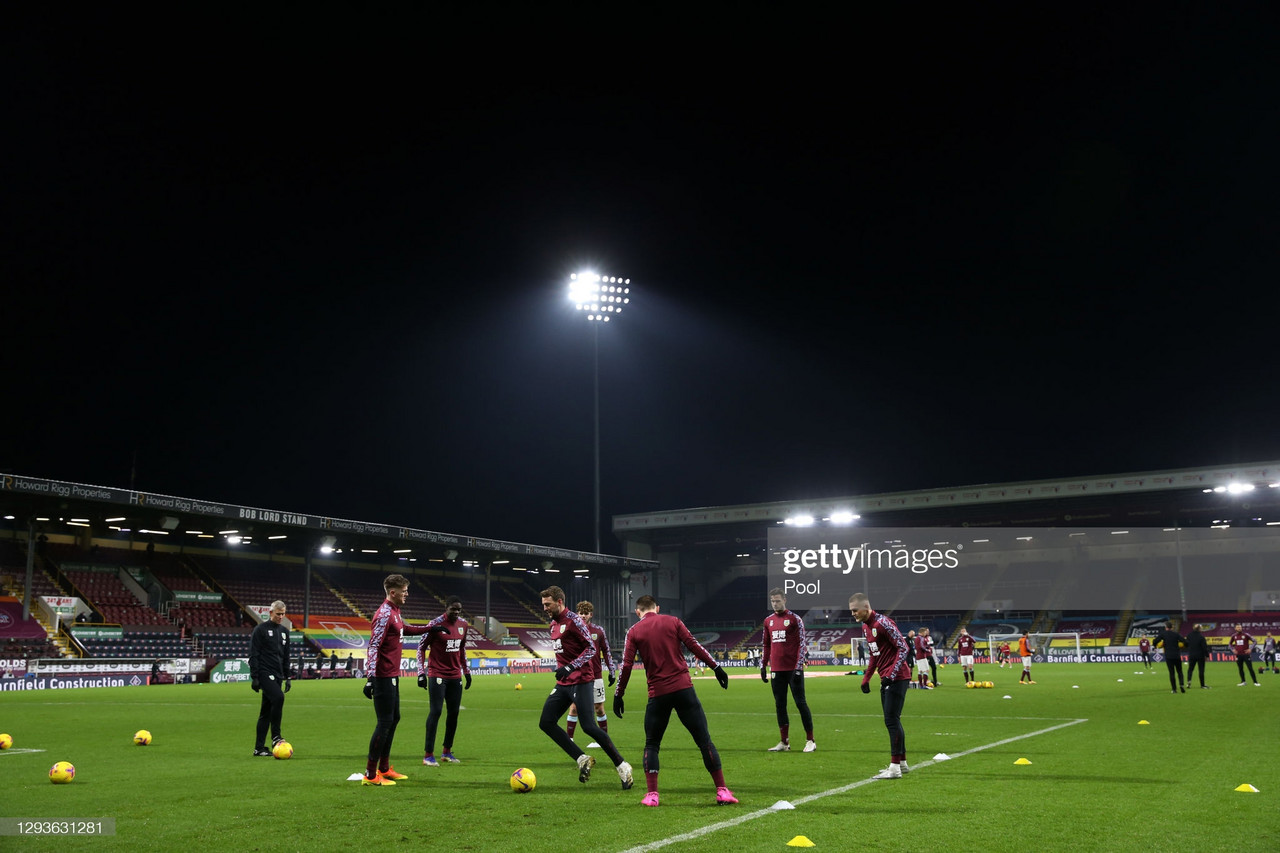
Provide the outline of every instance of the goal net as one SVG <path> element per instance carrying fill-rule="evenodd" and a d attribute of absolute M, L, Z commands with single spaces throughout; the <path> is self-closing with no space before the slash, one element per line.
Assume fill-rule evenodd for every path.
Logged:
<path fill-rule="evenodd" d="M 1070 662 L 1083 662 L 1081 650 L 1080 634 L 1076 632 L 1039 632 L 1028 634 L 1029 643 L 1034 653 L 1042 655 L 1045 660 L 1054 660 Z M 996 659 L 997 651 L 1003 643 L 1007 642 L 1011 649 L 1010 656 L 1013 660 L 1018 658 L 1019 641 L 1022 637 L 1021 633 L 997 633 L 988 635 L 989 652 L 992 662 Z M 1050 646 L 1066 650 L 1066 655 L 1050 655 Z"/>

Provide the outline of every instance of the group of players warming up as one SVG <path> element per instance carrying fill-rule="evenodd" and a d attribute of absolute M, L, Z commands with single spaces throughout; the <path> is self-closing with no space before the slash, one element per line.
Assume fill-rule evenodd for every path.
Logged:
<path fill-rule="evenodd" d="M 553 585 L 541 592 L 556 660 L 555 686 L 544 703 L 538 727 L 575 762 L 580 782 L 587 782 L 597 761 L 572 739 L 579 726 L 612 761 L 624 791 L 633 787 L 633 770 L 608 735 L 603 674 L 607 667 L 609 686 L 615 685 L 612 711 L 620 719 L 625 713 L 624 697 L 637 656 L 644 662 L 648 696 L 644 719 L 644 806 L 659 806 L 660 747 L 673 711 L 695 741 L 713 785 L 717 805 L 739 802 L 725 782 L 720 757 L 710 736 L 705 713 L 693 687 L 686 653 L 711 669 L 720 687 L 727 690 L 729 677 L 680 619 L 662 614 L 653 596 L 640 596 L 634 608 L 638 621 L 627 633 L 619 675 L 603 627 L 592 623 L 593 605 L 584 601 L 570 611 L 562 589 Z M 448 598 L 445 612 L 425 625 L 406 625 L 400 612 L 408 597 L 409 579 L 395 573 L 384 580 L 385 599 L 372 619 L 364 695 L 373 701 L 377 723 L 370 740 L 363 785 L 385 787 L 407 778 L 389 762 L 400 715 L 399 685 L 403 635 L 424 636 L 417 649 L 418 685 L 429 694 L 423 764 L 429 767 L 461 762 L 453 753 L 462 691 L 472 686 L 466 655 L 467 625 L 458 596 Z M 910 772 L 901 717 L 913 670 L 923 686 L 936 677 L 932 640 L 926 629 L 905 637 L 891 618 L 873 610 L 867 595 L 859 593 L 849 597 L 850 613 L 859 621 L 870 658 L 861 683 L 862 693 L 871 693 L 871 676 L 877 673 L 883 718 L 889 739 L 890 764 L 874 778 L 893 779 Z M 771 612 L 765 620 L 760 678 L 772 687 L 780 740 L 769 752 L 791 751 L 788 693 L 795 703 L 805 734 L 804 752 L 816 751 L 813 721 L 804 690 L 807 642 L 803 619 L 788 609 L 782 589 L 770 590 Z M 265 734 L 280 740 L 280 710 L 288 688 L 288 632 L 280 625 L 286 608 L 275 601 L 270 618 L 255 632 L 251 665 L 254 689 L 264 692 L 254 754 L 266 755 Z M 973 680 L 975 639 L 962 627 L 956 643 L 965 682 Z M 1020 683 L 1030 683 L 1031 646 L 1026 631 L 1018 643 L 1024 669 Z M 434 752 L 440 716 L 446 717 L 441 754 Z M 570 711 L 567 730 L 559 725 L 566 711 Z"/>
<path fill-rule="evenodd" d="M 613 714 L 624 717 L 626 692 L 637 656 L 644 662 L 648 699 L 645 709 L 643 767 L 646 791 L 641 803 L 651 808 L 659 805 L 660 748 L 673 711 L 693 738 L 715 790 L 715 803 L 725 805 L 739 803 L 725 782 L 721 761 L 691 679 L 686 653 L 711 669 L 720 687 L 727 690 L 729 677 L 679 618 L 664 615 L 653 596 L 641 596 L 634 607 L 638 622 L 627 632 L 620 674 L 616 674 L 603 627 L 591 623 L 592 604 L 581 601 L 575 611 L 566 606 L 564 590 L 554 585 L 541 592 L 556 660 L 555 686 L 544 702 L 538 727 L 575 762 L 580 782 L 587 782 L 597 761 L 572 739 L 576 728 L 581 728 L 613 763 L 624 791 L 634 786 L 632 768 L 608 735 L 603 672 L 607 667 L 611 686 L 615 683 Z M 461 693 L 472 684 L 466 658 L 467 622 L 461 618 L 462 602 L 455 596 L 446 601 L 446 612 L 425 625 L 406 625 L 400 612 L 408 597 L 409 579 L 395 573 L 384 580 L 385 599 L 373 618 L 364 695 L 373 701 L 377 722 L 370 740 L 363 785 L 390 786 L 408 777 L 396 771 L 389 758 L 400 715 L 399 686 L 402 636 L 425 636 L 418 649 L 418 685 L 428 691 L 430 699 L 423 764 L 431 767 L 460 762 L 453 752 Z M 883 718 L 889 737 L 890 764 L 876 778 L 899 778 L 909 771 L 901 715 L 915 660 L 922 673 L 932 655 L 931 641 L 910 643 L 890 618 L 873 610 L 866 595 L 856 594 L 849 599 L 850 612 L 860 622 L 870 658 L 860 689 L 869 694 L 872 673 L 878 673 Z M 803 691 L 807 644 L 803 620 L 788 609 L 781 589 L 770 592 L 771 613 L 765 621 L 761 679 L 772 684 L 780 740 L 770 751 L 790 751 L 788 693 L 795 703 L 805 732 L 804 752 L 816 751 L 812 716 Z M 972 677 L 972 638 L 962 630 L 960 644 L 966 680 Z M 436 726 L 442 713 L 446 716 L 442 753 L 435 755 Z M 559 724 L 566 711 L 571 712 L 567 730 Z"/>

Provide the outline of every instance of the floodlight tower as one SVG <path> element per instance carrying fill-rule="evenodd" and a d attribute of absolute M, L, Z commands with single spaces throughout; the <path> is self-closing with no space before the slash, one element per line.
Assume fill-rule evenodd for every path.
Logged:
<path fill-rule="evenodd" d="M 612 276 L 605 276 L 592 272 L 582 272 L 569 275 L 568 298 L 587 319 L 592 329 L 593 357 L 594 485 L 594 553 L 601 553 L 600 526 L 600 429 L 599 406 L 599 363 L 598 336 L 600 326 L 617 318 L 630 303 L 630 280 Z"/>

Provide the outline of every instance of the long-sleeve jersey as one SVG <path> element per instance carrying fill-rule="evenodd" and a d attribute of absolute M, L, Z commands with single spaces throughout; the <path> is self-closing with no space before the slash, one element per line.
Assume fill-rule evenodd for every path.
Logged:
<path fill-rule="evenodd" d="M 675 617 L 651 611 L 645 613 L 638 622 L 628 630 L 625 641 L 622 668 L 615 692 L 616 697 L 624 694 L 637 653 L 642 658 L 650 697 L 660 696 L 693 686 L 682 648 L 686 649 L 705 664 L 714 668 L 716 664 L 713 658 L 693 636 L 681 620 Z"/>
<path fill-rule="evenodd" d="M 592 680 L 602 678 L 603 671 L 602 666 L 612 673 L 616 671 L 616 665 L 612 659 L 610 646 L 604 628 L 593 622 L 586 622 L 588 631 L 597 651 L 588 664 Z"/>
<path fill-rule="evenodd" d="M 868 681 L 872 671 L 878 672 L 883 681 L 911 680 L 912 676 L 909 647 L 906 639 L 892 620 L 882 614 L 872 611 L 869 617 L 862 627 L 864 637 L 870 651 L 869 669 L 864 677 L 864 683 Z"/>
<path fill-rule="evenodd" d="M 416 659 L 419 673 L 425 672 L 430 677 L 453 679 L 461 679 L 466 668 L 466 640 L 468 624 L 463 618 L 457 618 L 451 623 L 445 613 L 428 622 L 427 629 L 444 624 L 448 630 L 427 635 L 427 639 L 419 642 Z"/>
<path fill-rule="evenodd" d="M 404 623 L 400 614 L 400 608 L 389 600 L 385 600 L 376 612 L 371 624 L 371 633 L 367 655 L 366 671 L 367 677 L 397 677 L 401 674 L 402 636 L 407 634 L 411 636 L 425 634 L 428 626 L 409 626 Z"/>
<path fill-rule="evenodd" d="M 593 682 L 594 678 L 589 667 L 590 660 L 596 655 L 596 648 L 591 638 L 588 626 L 579 614 L 565 607 L 558 616 L 552 617 L 549 628 L 558 667 L 570 666 L 572 670 L 563 678 L 557 680 L 557 684 L 568 685 Z"/>
<path fill-rule="evenodd" d="M 262 680 L 271 675 L 283 680 L 289 678 L 290 667 L 289 631 L 282 625 L 268 619 L 256 626 L 251 635 L 249 662 L 251 677 Z"/>
<path fill-rule="evenodd" d="M 925 660 L 929 657 L 930 653 L 928 646 L 924 637 L 918 635 L 914 640 L 914 655 L 916 660 Z"/>
<path fill-rule="evenodd" d="M 807 658 L 807 637 L 803 621 L 798 615 L 789 610 L 785 610 L 781 613 L 772 613 L 764 620 L 762 665 L 768 666 L 775 672 L 784 672 L 804 669 Z"/>

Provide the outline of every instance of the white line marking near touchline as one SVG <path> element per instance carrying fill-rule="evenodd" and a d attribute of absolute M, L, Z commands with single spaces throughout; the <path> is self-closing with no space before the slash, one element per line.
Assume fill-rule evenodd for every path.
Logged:
<path fill-rule="evenodd" d="M 772 807 L 747 813 L 726 821 L 719 822 L 689 832 L 626 849 L 621 853 L 646 853 L 672 844 L 693 840 L 717 831 L 733 827 L 749 821 L 775 813 Z M 1080 718 L 1043 729 L 969 749 L 951 756 L 950 760 L 1048 733 L 1086 722 L 1087 718 Z M 854 783 L 803 797 L 791 801 L 795 807 L 830 796 L 847 792 L 879 780 L 868 778 Z M 928 760 L 917 764 L 912 764 L 912 773 L 939 762 Z"/>

